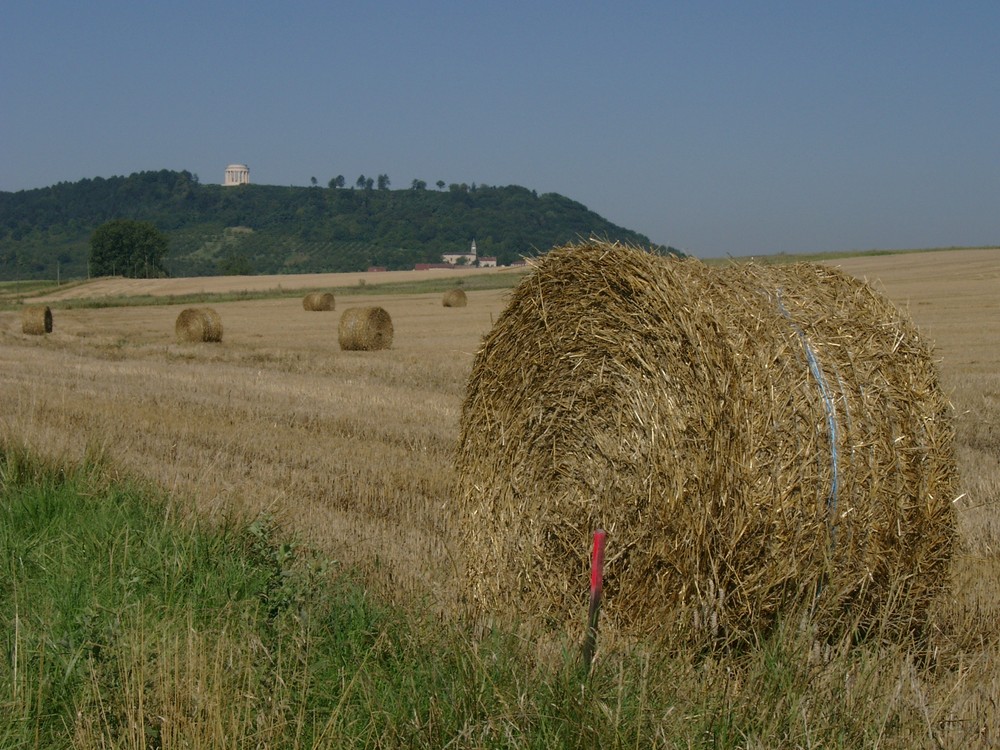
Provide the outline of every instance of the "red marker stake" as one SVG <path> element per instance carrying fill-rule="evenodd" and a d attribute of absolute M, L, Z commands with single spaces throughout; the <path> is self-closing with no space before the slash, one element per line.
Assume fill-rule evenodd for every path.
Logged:
<path fill-rule="evenodd" d="M 591 565 L 590 600 L 588 615 L 588 626 L 583 648 L 583 658 L 584 666 L 589 672 L 596 647 L 596 641 L 598 621 L 602 595 L 604 555 L 606 532 L 599 528 L 594 534 Z"/>

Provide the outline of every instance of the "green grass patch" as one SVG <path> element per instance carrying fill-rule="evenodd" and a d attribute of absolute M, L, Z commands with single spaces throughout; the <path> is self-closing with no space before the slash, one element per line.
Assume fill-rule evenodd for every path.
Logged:
<path fill-rule="evenodd" d="M 56 281 L 42 281 L 32 280 L 30 281 L 16 281 L 0 282 L 0 310 L 11 310 L 20 308 L 25 299 L 63 290 L 83 284 L 84 280 L 57 283 Z"/>
<path fill-rule="evenodd" d="M 810 642 L 790 631 L 741 654 L 672 653 L 638 644 L 599 656 L 591 676 L 582 674 L 575 644 L 543 649 L 502 629 L 475 636 L 470 625 L 441 619 L 425 608 L 402 609 L 374 599 L 348 572 L 289 541 L 267 518 L 213 525 L 181 520 L 167 498 L 134 484 L 107 481 L 95 465 L 72 470 L 40 464 L 21 451 L 6 449 L 0 463 L 0 748 L 437 748 L 908 747 L 928 740 L 924 717 L 899 695 L 918 677 L 904 655 L 855 649 L 821 659 L 812 658 Z"/>
<path fill-rule="evenodd" d="M 15 295 L 40 294 L 55 290 L 60 286 L 54 281 L 48 281 L 27 280 L 23 281 L 0 281 L 0 295 L 6 296 Z"/>

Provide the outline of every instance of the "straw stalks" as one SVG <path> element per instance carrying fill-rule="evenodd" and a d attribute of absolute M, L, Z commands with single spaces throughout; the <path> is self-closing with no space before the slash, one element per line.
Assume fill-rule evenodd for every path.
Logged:
<path fill-rule="evenodd" d="M 222 341 L 223 328 L 221 318 L 213 308 L 203 307 L 205 308 L 187 308 L 180 313 L 176 321 L 175 328 L 176 336 L 179 342 L 218 342 Z"/>
<path fill-rule="evenodd" d="M 383 350 L 391 348 L 393 337 L 393 325 L 389 313 L 379 306 L 348 308 L 342 314 L 339 326 L 339 345 L 342 350 L 361 351 Z"/>
<path fill-rule="evenodd" d="M 48 306 L 27 306 L 22 311 L 22 333 L 29 335 L 40 335 L 51 333 L 53 329 L 53 320 L 51 311 Z"/>
<path fill-rule="evenodd" d="M 443 297 L 442 303 L 444 307 L 463 307 L 467 306 L 467 296 L 463 289 L 456 288 L 446 291 Z"/>
<path fill-rule="evenodd" d="M 950 407 L 940 388 L 930 352 L 911 323 L 869 286 L 828 267 L 805 265 L 711 269 L 697 261 L 665 258 L 615 244 L 594 242 L 555 249 L 518 287 L 476 356 L 463 408 L 454 513 L 466 562 L 466 590 L 477 611 L 580 632 L 585 592 L 571 582 L 586 580 L 588 537 L 597 527 L 608 530 L 604 626 L 631 635 L 717 643 L 763 638 L 780 616 L 800 613 L 830 637 L 846 632 L 892 638 L 923 629 L 929 602 L 944 586 L 955 534 L 956 473 Z"/>
<path fill-rule="evenodd" d="M 327 292 L 312 292 L 305 295 L 303 299 L 303 308 L 307 311 L 332 311 L 335 307 L 335 298 L 333 293 Z"/>

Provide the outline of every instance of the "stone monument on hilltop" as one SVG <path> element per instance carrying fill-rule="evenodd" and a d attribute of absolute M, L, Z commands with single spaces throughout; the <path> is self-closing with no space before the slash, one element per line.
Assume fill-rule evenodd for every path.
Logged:
<path fill-rule="evenodd" d="M 248 184 L 250 183 L 248 166 L 241 164 L 231 164 L 226 167 L 225 173 L 224 186 L 232 186 Z"/>

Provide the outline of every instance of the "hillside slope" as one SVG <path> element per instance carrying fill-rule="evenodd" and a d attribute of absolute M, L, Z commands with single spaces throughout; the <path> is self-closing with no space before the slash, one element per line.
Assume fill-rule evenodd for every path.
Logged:
<path fill-rule="evenodd" d="M 495 256 L 502 265 L 590 234 L 649 247 L 649 237 L 613 224 L 576 201 L 554 193 L 541 194 L 518 186 L 497 187 L 453 184 L 446 190 L 413 189 L 391 190 L 253 185 L 225 188 L 218 185 L 202 185 L 190 172 L 161 170 L 122 177 L 88 179 L 30 191 L 0 192 L 0 280 L 86 277 L 90 235 L 102 223 L 117 218 L 150 221 L 168 235 L 170 244 L 165 266 L 173 277 L 225 274 L 271 274 L 363 271 L 371 265 L 404 270 L 420 262 L 438 262 L 443 252 L 466 252 L 474 238 L 480 255 Z"/>

